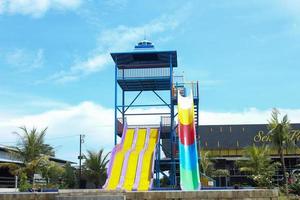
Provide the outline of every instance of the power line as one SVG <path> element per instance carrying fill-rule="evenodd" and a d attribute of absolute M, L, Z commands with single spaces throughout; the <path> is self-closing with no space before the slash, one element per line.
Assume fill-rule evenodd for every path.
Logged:
<path fill-rule="evenodd" d="M 60 137 L 46 137 L 45 140 L 51 140 L 62 139 L 72 137 L 80 136 L 80 134 L 76 134 L 76 135 L 59 136 Z M 5 142 L 0 142 L 3 144 L 13 144 L 18 142 L 15 141 L 9 141 Z M 100 125 L 98 126 L 96 127 L 113 127 L 115 126 L 107 125 Z"/>
<path fill-rule="evenodd" d="M 69 135 L 65 136 L 53 137 L 49 137 L 49 138 L 47 137 L 44 139 L 48 141 L 49 140 L 66 139 L 65 138 L 77 137 L 81 135 L 79 134 L 75 134 L 77 135 Z M 4 142 L 1 142 L 1 144 L 11 144 L 18 143 L 18 141 L 8 141 Z"/>
<path fill-rule="evenodd" d="M 16 141 L 12 142 L 14 141 L 9 141 L 7 142 L 1 142 L 1 144 L 13 144 L 18 142 Z"/>
<path fill-rule="evenodd" d="M 45 140 L 52 140 L 61 139 L 73 137 L 77 137 L 81 135 L 79 134 L 77 134 L 75 135 L 62 136 L 56 137 L 49 137 L 51 138 L 46 137 Z"/>

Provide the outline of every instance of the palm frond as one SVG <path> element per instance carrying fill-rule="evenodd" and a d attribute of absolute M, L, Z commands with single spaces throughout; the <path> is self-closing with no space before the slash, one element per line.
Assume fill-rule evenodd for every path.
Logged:
<path fill-rule="evenodd" d="M 94 183 L 97 187 L 102 185 L 105 181 L 107 175 L 106 174 L 106 167 L 109 161 L 108 158 L 107 160 L 109 154 L 108 153 L 104 155 L 104 151 L 105 150 L 101 149 L 97 152 L 96 152 L 88 150 L 86 155 L 84 156 L 85 160 L 84 165 L 83 163 L 84 174 L 87 179 Z"/>

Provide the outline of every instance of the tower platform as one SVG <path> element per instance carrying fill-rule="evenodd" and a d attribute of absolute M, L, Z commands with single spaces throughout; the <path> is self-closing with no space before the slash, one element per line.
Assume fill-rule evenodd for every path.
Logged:
<path fill-rule="evenodd" d="M 123 91 L 141 91 L 164 90 L 169 90 L 171 86 L 170 76 L 171 77 L 170 71 L 170 67 L 177 67 L 177 55 L 176 51 L 148 51 L 150 50 L 143 51 L 139 50 L 137 51 L 118 53 L 110 53 L 116 65 L 117 69 L 117 81 L 119 85 Z"/>

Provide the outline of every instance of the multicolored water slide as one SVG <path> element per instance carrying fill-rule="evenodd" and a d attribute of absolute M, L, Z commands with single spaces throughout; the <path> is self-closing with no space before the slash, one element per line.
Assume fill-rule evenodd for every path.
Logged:
<path fill-rule="evenodd" d="M 179 130 L 178 128 L 179 136 L 179 142 L 180 176 L 180 184 L 182 190 L 196 190 L 200 189 L 201 185 L 199 172 L 198 159 L 197 147 L 196 134 L 194 120 L 194 110 L 193 95 L 191 90 L 189 97 L 183 97 L 178 91 L 178 122 Z"/>
<path fill-rule="evenodd" d="M 125 126 L 123 133 L 122 139 L 120 144 L 116 145 L 112 152 L 110 161 L 108 169 L 108 177 L 106 182 L 103 188 L 110 190 L 120 189 L 131 190 L 137 190 L 141 184 L 142 185 L 141 190 L 147 190 L 151 187 L 153 172 L 155 147 L 158 140 L 158 129 L 144 129 L 146 128 L 139 129 L 135 129 L 131 128 L 127 130 Z"/>

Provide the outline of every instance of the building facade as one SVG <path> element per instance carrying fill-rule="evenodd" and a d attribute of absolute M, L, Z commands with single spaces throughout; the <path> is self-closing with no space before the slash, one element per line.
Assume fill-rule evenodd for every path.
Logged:
<path fill-rule="evenodd" d="M 270 136 L 268 134 L 267 124 L 245 124 L 241 125 L 201 125 L 198 127 L 199 141 L 199 148 L 203 151 L 209 151 L 215 164 L 215 169 L 225 169 L 229 171 L 230 175 L 229 177 L 214 177 L 217 186 L 222 186 L 247 185 L 251 185 L 251 180 L 247 178 L 247 174 L 241 173 L 236 165 L 236 161 L 241 159 L 243 155 L 243 152 L 246 147 L 254 145 L 259 146 L 271 144 Z M 291 124 L 292 129 L 290 139 L 296 142 L 297 147 L 290 150 L 285 150 L 285 161 L 288 173 L 290 173 L 297 168 L 300 163 L 300 138 L 300 123 Z M 162 141 L 162 147 L 167 161 L 170 153 L 169 142 L 167 139 Z M 270 157 L 274 160 L 279 162 L 279 158 L 276 151 L 272 149 Z M 280 169 L 276 174 L 275 180 L 279 183 L 281 182 L 283 178 Z M 168 170 L 167 166 L 162 166 L 163 169 Z M 178 157 L 175 158 L 176 162 L 178 163 Z M 178 165 L 177 163 L 176 169 L 178 169 Z M 175 153 L 177 156 L 177 149 Z"/>
<path fill-rule="evenodd" d="M 21 165 L 24 163 L 18 159 L 14 156 L 12 152 L 14 152 L 17 150 L 12 147 L 9 147 L 0 145 L 0 163 L 13 163 Z M 0 168 L 0 188 L 11 188 L 15 187 L 15 177 L 11 174 L 10 174 L 8 169 L 6 168 Z M 61 159 L 54 157 L 50 157 L 49 160 L 53 161 L 61 165 L 66 165 L 64 164 L 69 163 L 74 164 L 74 162 L 69 161 Z"/>

